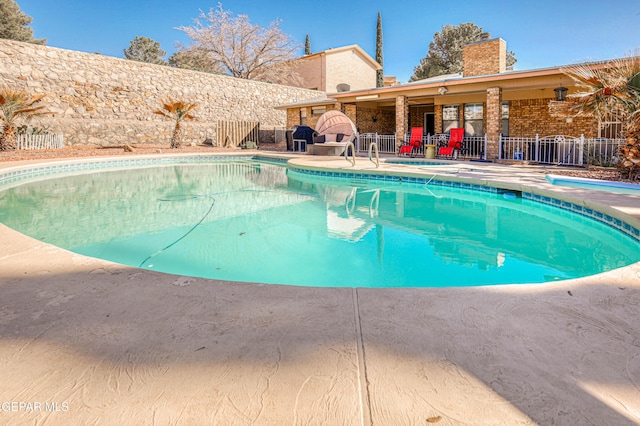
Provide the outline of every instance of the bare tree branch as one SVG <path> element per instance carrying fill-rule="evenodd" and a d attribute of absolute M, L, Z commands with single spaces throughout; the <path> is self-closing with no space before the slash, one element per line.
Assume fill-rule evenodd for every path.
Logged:
<path fill-rule="evenodd" d="M 192 44 L 184 50 L 191 51 L 195 55 L 205 55 L 211 60 L 219 64 L 232 76 L 248 79 L 266 79 L 272 81 L 268 76 L 274 74 L 268 69 L 277 66 L 281 73 L 286 63 L 295 57 L 295 52 L 300 46 L 296 44 L 292 37 L 283 33 L 279 27 L 281 21 L 274 21 L 266 28 L 251 24 L 247 15 L 240 14 L 235 16 L 229 11 L 223 9 L 220 2 L 217 8 L 211 8 L 208 13 L 200 11 L 200 17 L 194 20 L 194 25 L 178 27 L 192 40 Z"/>

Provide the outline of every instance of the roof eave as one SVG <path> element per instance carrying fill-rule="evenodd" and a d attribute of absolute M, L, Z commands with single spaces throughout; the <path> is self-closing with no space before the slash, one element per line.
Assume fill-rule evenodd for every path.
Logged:
<path fill-rule="evenodd" d="M 564 74 L 564 70 L 580 65 L 605 65 L 614 60 L 610 59 L 609 60 L 595 61 L 578 64 L 564 65 L 530 70 L 516 71 L 507 71 L 502 73 L 478 76 L 467 77 L 451 78 L 424 83 L 406 83 L 400 85 L 336 93 L 330 93 L 329 95 L 338 99 L 356 96 L 363 96 L 377 94 L 384 94 L 396 92 L 401 92 L 409 90 L 426 89 L 444 86 L 450 86 L 481 83 L 485 83 L 548 76 Z"/>
<path fill-rule="evenodd" d="M 299 108 L 313 106 L 333 105 L 338 101 L 334 98 L 326 98 L 328 99 L 317 100 L 319 99 L 313 100 L 313 99 L 286 104 L 276 106 L 274 109 L 279 110 L 284 110 L 294 108 Z"/>

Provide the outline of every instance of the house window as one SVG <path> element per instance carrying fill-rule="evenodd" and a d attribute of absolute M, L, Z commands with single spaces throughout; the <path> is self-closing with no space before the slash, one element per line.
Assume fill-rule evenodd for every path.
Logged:
<path fill-rule="evenodd" d="M 324 107 L 312 107 L 312 115 L 321 115 L 325 113 L 326 111 L 326 106 L 322 106 Z"/>
<path fill-rule="evenodd" d="M 464 115 L 465 135 L 470 136 L 483 136 L 483 103 L 475 103 L 473 104 L 465 104 L 464 109 Z"/>
<path fill-rule="evenodd" d="M 443 117 L 442 122 L 443 130 L 442 128 L 443 133 L 447 133 L 451 128 L 459 128 L 459 105 L 444 105 L 442 108 Z"/>
<path fill-rule="evenodd" d="M 502 127 L 501 128 L 501 134 L 506 137 L 510 136 L 509 135 L 509 118 L 510 104 L 508 101 L 502 103 L 501 120 Z"/>
<path fill-rule="evenodd" d="M 301 108 L 300 111 L 300 125 L 302 126 L 306 126 L 307 122 L 307 113 L 306 108 Z"/>

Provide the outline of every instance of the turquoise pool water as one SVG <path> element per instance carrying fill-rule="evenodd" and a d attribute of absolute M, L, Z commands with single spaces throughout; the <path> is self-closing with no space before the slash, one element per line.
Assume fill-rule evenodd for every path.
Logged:
<path fill-rule="evenodd" d="M 29 236 L 83 254 L 137 267 L 176 274 L 228 280 L 312 286 L 363 287 L 431 287 L 488 285 L 512 283 L 540 283 L 589 275 L 628 265 L 640 260 L 640 243 L 595 220 L 533 201 L 470 190 L 383 182 L 316 178 L 262 162 L 234 161 L 205 164 L 183 164 L 79 174 L 21 183 L 0 193 L 0 222 Z"/>

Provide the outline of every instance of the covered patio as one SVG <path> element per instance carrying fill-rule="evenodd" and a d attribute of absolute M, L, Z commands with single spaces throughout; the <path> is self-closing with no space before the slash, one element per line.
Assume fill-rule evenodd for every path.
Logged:
<path fill-rule="evenodd" d="M 352 119 L 359 133 L 359 149 L 364 151 L 375 141 L 380 152 L 397 153 L 402 143 L 408 140 L 412 128 L 423 128 L 423 143 L 416 155 L 425 156 L 424 146 L 446 144 L 451 128 L 464 128 L 464 152 L 459 153 L 461 158 L 494 161 L 524 161 L 548 164 L 583 165 L 587 164 L 610 165 L 615 161 L 621 127 L 619 122 L 601 123 L 589 117 L 567 117 L 554 114 L 549 109 L 550 102 L 561 102 L 568 94 L 577 90 L 571 79 L 564 74 L 561 67 L 523 71 L 507 71 L 502 54 L 506 49 L 506 43 L 499 38 L 466 46 L 464 53 L 464 72 L 435 77 L 402 85 L 330 94 L 325 98 L 278 107 L 287 110 L 287 127 L 298 125 L 302 119 L 311 127 L 317 115 L 329 109 L 339 109 Z M 497 59 L 485 61 L 485 57 Z"/>

